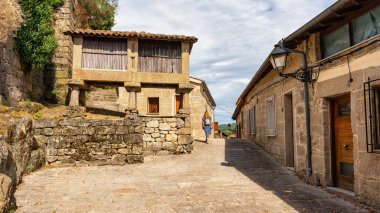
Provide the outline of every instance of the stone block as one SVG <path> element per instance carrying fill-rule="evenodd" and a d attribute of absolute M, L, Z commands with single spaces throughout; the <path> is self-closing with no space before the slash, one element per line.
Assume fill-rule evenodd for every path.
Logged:
<path fill-rule="evenodd" d="M 78 126 L 78 120 L 76 119 L 63 119 L 65 120 L 61 120 L 59 123 L 60 126 L 69 126 L 74 127 Z"/>
<path fill-rule="evenodd" d="M 116 126 L 116 134 L 120 134 L 124 135 L 129 133 L 129 127 L 125 126 Z"/>
<path fill-rule="evenodd" d="M 52 128 L 44 128 L 43 130 L 42 128 L 41 134 L 44 135 L 48 136 L 52 136 L 54 133 Z"/>
<path fill-rule="evenodd" d="M 149 127 L 145 128 L 145 133 L 146 133 L 150 134 L 154 132 L 154 128 L 150 128 Z"/>
<path fill-rule="evenodd" d="M 117 151 L 119 154 L 128 155 L 132 153 L 130 149 L 122 148 L 123 149 L 118 149 L 118 151 Z"/>
<path fill-rule="evenodd" d="M 176 149 L 173 143 L 169 142 L 164 142 L 163 144 L 163 148 L 164 150 L 173 151 L 173 153 Z"/>
<path fill-rule="evenodd" d="M 154 140 L 150 134 L 144 134 L 143 137 L 143 141 L 149 142 L 154 141 Z"/>
<path fill-rule="evenodd" d="M 143 153 L 143 146 L 139 144 L 134 144 L 132 147 L 132 154 L 135 155 L 139 155 Z"/>
<path fill-rule="evenodd" d="M 115 154 L 117 155 L 113 155 L 111 159 L 111 164 L 114 165 L 124 165 L 127 161 L 127 156 L 120 154 Z"/>
<path fill-rule="evenodd" d="M 139 126 L 135 127 L 134 132 L 135 133 L 140 133 L 140 134 L 144 133 L 145 129 L 144 126 L 140 125 L 142 126 Z"/>
<path fill-rule="evenodd" d="M 182 135 L 191 135 L 192 130 L 190 129 L 192 128 L 182 128 L 177 130 L 177 134 Z"/>
<path fill-rule="evenodd" d="M 10 200 L 11 196 L 12 186 L 12 179 L 6 175 L 4 174 L 0 174 L 0 212 L 7 212 L 9 209 Z"/>
<path fill-rule="evenodd" d="M 166 122 L 170 123 L 178 121 L 177 120 L 177 118 L 164 118 L 163 121 Z"/>
<path fill-rule="evenodd" d="M 167 131 L 171 130 L 171 126 L 169 124 L 165 123 L 161 123 L 159 126 L 159 130 L 162 131 Z"/>
<path fill-rule="evenodd" d="M 96 126 L 95 129 L 95 134 L 102 135 L 106 135 L 115 134 L 115 127 L 111 126 Z"/>
<path fill-rule="evenodd" d="M 174 134 L 167 134 L 165 139 L 168 143 L 169 142 L 177 141 L 178 136 Z"/>
<path fill-rule="evenodd" d="M 54 119 L 41 119 L 39 120 L 34 120 L 33 123 L 34 128 L 38 129 L 41 128 L 53 128 L 57 126 L 58 124 L 56 120 Z"/>
<path fill-rule="evenodd" d="M 185 145 L 190 144 L 192 143 L 192 139 L 191 135 L 179 135 L 178 138 L 178 143 L 181 145 Z"/>
<path fill-rule="evenodd" d="M 153 121 L 149 121 L 146 125 L 148 127 L 155 128 L 159 127 L 159 121 L 155 120 L 151 120 Z"/>
<path fill-rule="evenodd" d="M 177 128 L 181 128 L 185 126 L 185 122 L 180 118 L 177 118 L 176 125 Z"/>
<path fill-rule="evenodd" d="M 160 133 L 152 133 L 151 136 L 153 138 L 159 138 L 160 137 Z"/>
<path fill-rule="evenodd" d="M 162 144 L 158 142 L 152 142 L 152 150 L 154 151 L 158 151 L 162 149 Z"/>

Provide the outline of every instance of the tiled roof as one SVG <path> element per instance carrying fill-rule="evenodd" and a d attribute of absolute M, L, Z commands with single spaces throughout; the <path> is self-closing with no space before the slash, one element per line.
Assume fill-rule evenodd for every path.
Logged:
<path fill-rule="evenodd" d="M 65 35 L 78 36 L 104 37 L 128 38 L 135 38 L 146 39 L 157 40 L 178 41 L 185 41 L 193 43 L 197 42 L 198 40 L 195 36 L 174 35 L 156 34 L 144 32 L 124 31 L 99 30 L 92 30 L 78 29 L 76 30 L 72 30 L 64 32 Z"/>

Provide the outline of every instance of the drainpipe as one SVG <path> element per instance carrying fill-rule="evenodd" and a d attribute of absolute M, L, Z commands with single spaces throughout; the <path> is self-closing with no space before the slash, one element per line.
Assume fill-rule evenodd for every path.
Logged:
<path fill-rule="evenodd" d="M 312 146 L 311 142 L 311 138 L 310 117 L 310 106 L 309 89 L 309 85 L 308 85 L 311 79 L 310 80 L 311 77 L 308 71 L 307 62 L 307 57 L 305 53 L 301 51 L 302 55 L 303 55 L 304 71 L 304 79 L 305 77 L 304 83 L 304 87 L 305 105 L 306 125 L 307 148 L 307 174 L 306 183 L 309 183 L 309 180 L 312 174 L 312 150 L 311 146 Z"/>

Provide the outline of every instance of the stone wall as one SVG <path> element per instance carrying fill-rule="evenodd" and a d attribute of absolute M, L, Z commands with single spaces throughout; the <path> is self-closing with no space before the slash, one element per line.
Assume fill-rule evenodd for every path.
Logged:
<path fill-rule="evenodd" d="M 142 131 L 143 133 L 142 119 L 136 117 L 120 120 L 95 120 L 79 118 L 77 119 L 51 120 L 36 120 L 34 123 L 36 139 L 46 146 L 47 163 L 52 164 L 85 165 L 122 165 L 126 163 L 143 162 L 143 142 Z"/>
<path fill-rule="evenodd" d="M 71 77 L 72 51 L 72 42 L 70 36 L 63 35 L 63 32 L 74 28 L 75 23 L 74 14 L 74 8 L 75 0 L 65 0 L 65 4 L 59 9 L 55 11 L 54 20 L 54 24 L 55 36 L 58 43 L 58 47 L 55 52 L 50 63 L 46 66 L 46 70 L 41 69 L 37 69 L 27 72 L 23 71 L 21 64 L 17 55 L 13 48 L 13 37 L 10 35 L 6 43 L 0 43 L 0 99 L 6 99 L 1 102 L 7 103 L 12 106 L 25 99 L 40 100 L 46 97 L 48 99 L 62 103 L 66 103 L 67 92 L 68 88 L 66 84 L 67 78 Z"/>
<path fill-rule="evenodd" d="M 36 69 L 28 72 L 23 71 L 21 64 L 17 55 L 13 48 L 13 38 L 9 36 L 8 42 L 4 44 L 0 44 L 0 100 L 2 95 L 4 99 L 1 104 L 8 104 L 12 106 L 16 105 L 20 101 L 27 99 L 39 99 L 43 98 L 45 88 L 43 82 L 43 70 Z"/>
<path fill-rule="evenodd" d="M 32 119 L 29 117 L 25 117 L 15 120 L 11 120 L 9 123 L 7 136 L 0 136 L 0 212 L 6 212 L 10 208 L 14 208 L 15 204 L 12 195 L 16 186 L 22 182 L 22 177 L 27 174 L 41 167 L 45 164 L 45 145 L 36 140 L 33 135 L 34 133 L 32 125 Z"/>
<path fill-rule="evenodd" d="M 160 117 L 143 117 L 145 129 L 143 137 L 144 143 L 144 155 L 160 155 L 175 154 L 190 153 L 193 149 L 193 140 L 191 134 L 191 124 L 189 115 L 180 114 L 180 115 L 173 117 L 168 117 L 164 118 Z"/>
<path fill-rule="evenodd" d="M 55 51 L 51 61 L 46 67 L 44 75 L 44 81 L 46 85 L 46 98 L 54 102 L 57 102 L 63 104 L 68 103 L 68 92 L 67 79 L 70 79 L 72 74 L 71 72 L 72 68 L 72 53 L 73 45 L 71 37 L 63 34 L 66 31 L 74 29 L 78 25 L 74 14 L 76 0 L 66 0 L 62 7 L 55 11 L 54 18 L 54 22 L 55 38 L 57 39 L 58 45 Z"/>
<path fill-rule="evenodd" d="M 209 115 L 213 118 L 213 122 L 215 122 L 214 109 L 206 94 L 206 93 L 202 87 L 201 81 L 200 83 L 191 82 L 194 87 L 194 88 L 190 93 L 190 105 L 191 115 L 192 135 L 194 139 L 194 140 L 201 141 L 205 141 L 206 139 L 205 133 L 203 129 L 202 123 L 202 119 L 206 110 L 206 106 L 209 113 Z M 214 136 L 214 130 L 212 130 L 211 133 L 210 137 L 213 138 Z"/>

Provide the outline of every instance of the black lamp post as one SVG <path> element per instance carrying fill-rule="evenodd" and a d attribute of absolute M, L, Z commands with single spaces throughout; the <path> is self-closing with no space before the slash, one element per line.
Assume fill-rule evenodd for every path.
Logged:
<path fill-rule="evenodd" d="M 309 90 L 308 83 L 311 83 L 312 81 L 310 73 L 308 70 L 307 59 L 306 53 L 302 51 L 291 49 L 285 47 L 283 42 L 281 41 L 277 44 L 276 44 L 274 49 L 271 53 L 270 57 L 270 61 L 274 69 L 278 71 L 281 76 L 285 78 L 291 77 L 296 79 L 304 83 L 305 108 L 306 116 L 306 121 L 307 143 L 307 161 L 308 165 L 307 172 L 307 183 L 312 173 L 312 161 L 311 154 L 312 156 L 311 143 L 310 117 L 310 107 Z M 303 58 L 303 69 L 297 71 L 292 73 L 284 73 L 284 69 L 286 66 L 287 55 L 291 53 L 300 54 Z"/>

